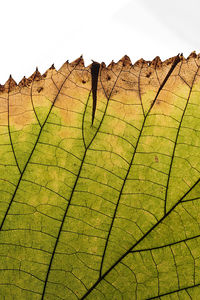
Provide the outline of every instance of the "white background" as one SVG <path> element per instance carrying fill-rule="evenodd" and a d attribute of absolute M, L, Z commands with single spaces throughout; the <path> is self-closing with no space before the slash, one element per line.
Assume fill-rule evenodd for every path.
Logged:
<path fill-rule="evenodd" d="M 91 64 L 91 59 L 108 64 L 113 60 L 117 61 L 126 54 L 130 57 L 133 63 L 142 57 L 147 60 L 151 60 L 158 55 L 163 60 L 183 52 L 186 58 L 194 49 L 198 54 L 200 50 L 200 0 L 97 0 L 36 0 L 32 1 L 24 0 L 1 0 L 0 29 L 0 83 L 3 84 L 11 74 L 18 83 L 24 75 L 28 77 L 33 73 L 36 67 L 43 73 L 54 63 L 57 69 L 67 60 L 73 61 L 82 54 L 86 65 Z"/>

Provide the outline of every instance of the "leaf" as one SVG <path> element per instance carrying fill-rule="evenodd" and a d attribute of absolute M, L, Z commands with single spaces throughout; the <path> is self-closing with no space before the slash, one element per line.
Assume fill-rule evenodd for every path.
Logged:
<path fill-rule="evenodd" d="M 0 256 L 0 299 L 49 299 L 117 299 L 198 299 L 200 291 L 200 165 L 200 70 L 200 57 L 193 52 L 186 60 L 181 54 L 162 63 L 158 56 L 151 62 L 140 60 L 133 65 L 127 55 L 117 63 L 112 62 L 107 68 L 103 62 L 96 73 L 96 80 L 92 79 L 91 72 L 92 65 L 85 68 L 82 57 L 71 63 L 67 62 L 57 71 L 53 66 L 42 76 L 37 69 L 30 78 L 25 78 L 17 85 L 11 77 L 0 89 Z"/>

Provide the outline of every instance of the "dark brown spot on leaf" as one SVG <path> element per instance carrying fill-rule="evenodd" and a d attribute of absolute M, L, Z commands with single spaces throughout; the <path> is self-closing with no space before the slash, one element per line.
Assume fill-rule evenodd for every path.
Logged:
<path fill-rule="evenodd" d="M 151 74 L 151 72 L 150 72 L 146 74 L 146 77 L 149 78 Z"/>
<path fill-rule="evenodd" d="M 43 89 L 43 87 L 40 87 L 37 89 L 38 93 L 40 93 Z"/>
<path fill-rule="evenodd" d="M 108 81 L 112 79 L 111 78 L 108 74 L 107 79 Z"/>

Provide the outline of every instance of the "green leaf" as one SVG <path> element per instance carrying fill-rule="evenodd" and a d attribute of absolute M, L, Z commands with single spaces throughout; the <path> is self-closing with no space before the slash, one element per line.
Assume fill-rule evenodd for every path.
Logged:
<path fill-rule="evenodd" d="M 199 57 L 193 53 L 186 59 L 180 55 L 163 62 L 157 57 L 151 62 L 140 60 L 133 65 L 127 55 L 117 63 L 112 62 L 107 68 L 103 62 L 92 80 L 91 66 L 85 67 L 82 57 L 71 63 L 67 62 L 57 71 L 53 66 L 42 76 L 37 69 L 29 79 L 24 78 L 17 86 L 12 77 L 0 89 L 0 299 L 29 299 L 34 300 L 75 299 L 114 299 L 118 300 L 141 299 L 198 299 L 200 292 L 200 103 L 200 69 Z"/>

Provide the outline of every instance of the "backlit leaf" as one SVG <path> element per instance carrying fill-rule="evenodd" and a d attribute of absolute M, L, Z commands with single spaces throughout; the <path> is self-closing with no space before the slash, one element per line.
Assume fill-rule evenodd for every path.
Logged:
<path fill-rule="evenodd" d="M 67 62 L 57 71 L 53 66 L 41 75 L 37 69 L 29 79 L 25 78 L 17 85 L 11 76 L 0 89 L 0 299 L 28 299 L 32 300 L 77 299 L 114 299 L 118 300 L 141 299 L 199 299 L 200 288 L 200 78 L 200 57 L 193 53 L 186 59 L 179 55 L 163 62 L 157 57 L 151 62 L 140 60 L 133 65 L 127 55 L 118 62 L 108 65 L 95 63 L 85 68 L 82 57 L 71 63 Z"/>

